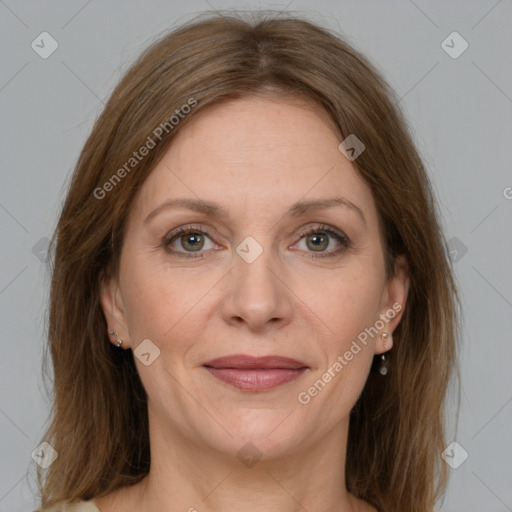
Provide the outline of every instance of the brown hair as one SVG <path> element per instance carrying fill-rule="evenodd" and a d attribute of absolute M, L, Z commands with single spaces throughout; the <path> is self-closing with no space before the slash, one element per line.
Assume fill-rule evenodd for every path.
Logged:
<path fill-rule="evenodd" d="M 131 350 L 119 350 L 108 341 L 106 322 L 100 304 L 100 280 L 117 274 L 125 221 L 135 195 L 178 131 L 206 107 L 224 101 L 267 91 L 305 98 L 327 112 L 343 139 L 354 133 L 367 148 L 352 164 L 372 190 L 382 226 L 388 276 L 392 275 L 397 254 L 407 257 L 411 282 L 403 319 L 394 333 L 395 347 L 389 355 L 389 369 L 386 378 L 373 370 L 351 415 L 346 466 L 346 489 L 384 512 L 399 510 L 429 512 L 446 487 L 447 472 L 440 456 L 445 444 L 443 406 L 456 359 L 459 301 L 429 180 L 394 93 L 369 61 L 336 35 L 305 20 L 285 16 L 244 19 L 235 13 L 228 16 L 208 15 L 178 28 L 148 48 L 122 78 L 98 119 L 78 160 L 53 240 L 55 250 L 49 309 L 48 344 L 54 368 L 54 392 L 51 422 L 44 439 L 58 451 L 58 458 L 47 470 L 37 469 L 43 508 L 60 501 L 87 500 L 140 481 L 149 471 L 150 459 L 146 396 L 135 366 Z M 111 178 L 151 137 L 156 146 L 118 181 Z M 168 119 L 192 99 L 197 105 L 172 128 Z M 155 129 L 161 125 L 166 127 L 157 139 Z"/>

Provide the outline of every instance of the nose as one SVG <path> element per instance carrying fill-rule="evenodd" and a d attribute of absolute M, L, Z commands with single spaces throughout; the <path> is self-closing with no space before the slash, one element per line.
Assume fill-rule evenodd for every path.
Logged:
<path fill-rule="evenodd" d="M 222 314 L 225 321 L 230 324 L 236 326 L 246 325 L 251 331 L 259 332 L 283 327 L 291 321 L 293 313 L 293 294 L 288 284 L 282 267 L 270 252 L 264 251 L 254 262 L 248 263 L 235 253 L 233 267 L 229 274 L 227 291 L 222 304 Z"/>

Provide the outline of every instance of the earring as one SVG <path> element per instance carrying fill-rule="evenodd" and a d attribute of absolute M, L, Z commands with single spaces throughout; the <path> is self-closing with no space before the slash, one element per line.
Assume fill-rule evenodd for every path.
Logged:
<path fill-rule="evenodd" d="M 388 373 L 388 371 L 386 357 L 383 353 L 381 356 L 381 365 L 379 369 L 379 373 L 384 376 Z M 382 335 L 381 336 L 384 342 L 384 347 L 387 352 L 388 349 L 388 341 L 391 345 L 390 349 L 392 346 L 392 335 L 388 333 L 382 333 Z"/>
<path fill-rule="evenodd" d="M 382 332 L 381 336 L 384 342 L 384 348 L 387 352 L 388 348 L 388 343 L 392 346 L 389 347 L 389 349 L 391 349 L 393 344 L 393 340 L 392 335 L 386 332 Z"/>
<path fill-rule="evenodd" d="M 386 358 L 384 354 L 382 354 L 381 357 L 381 365 L 379 369 L 379 373 L 384 376 L 388 373 L 387 364 Z"/>
<path fill-rule="evenodd" d="M 111 331 L 108 333 L 116 338 L 117 348 L 121 347 L 122 343 L 123 343 L 122 340 L 120 340 L 116 331 Z"/>

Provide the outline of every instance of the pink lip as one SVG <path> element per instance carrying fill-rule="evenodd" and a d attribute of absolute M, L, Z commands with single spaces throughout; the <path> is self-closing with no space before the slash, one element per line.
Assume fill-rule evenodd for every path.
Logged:
<path fill-rule="evenodd" d="M 262 391 L 269 390 L 298 378 L 304 372 L 309 368 L 305 363 L 289 358 L 277 356 L 254 357 L 243 355 L 233 355 L 215 359 L 205 363 L 204 366 L 214 377 L 239 389 L 250 391 Z"/>

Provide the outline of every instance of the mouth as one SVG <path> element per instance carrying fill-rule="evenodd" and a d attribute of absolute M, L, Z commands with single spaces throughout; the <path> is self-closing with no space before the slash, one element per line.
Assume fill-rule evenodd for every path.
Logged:
<path fill-rule="evenodd" d="M 271 390 L 279 386 L 296 379 L 306 371 L 310 367 L 302 362 L 294 359 L 278 356 L 272 356 L 256 357 L 244 355 L 232 355 L 215 359 L 207 362 L 203 365 L 209 372 L 214 377 L 232 386 L 242 390 L 255 392 Z"/>

